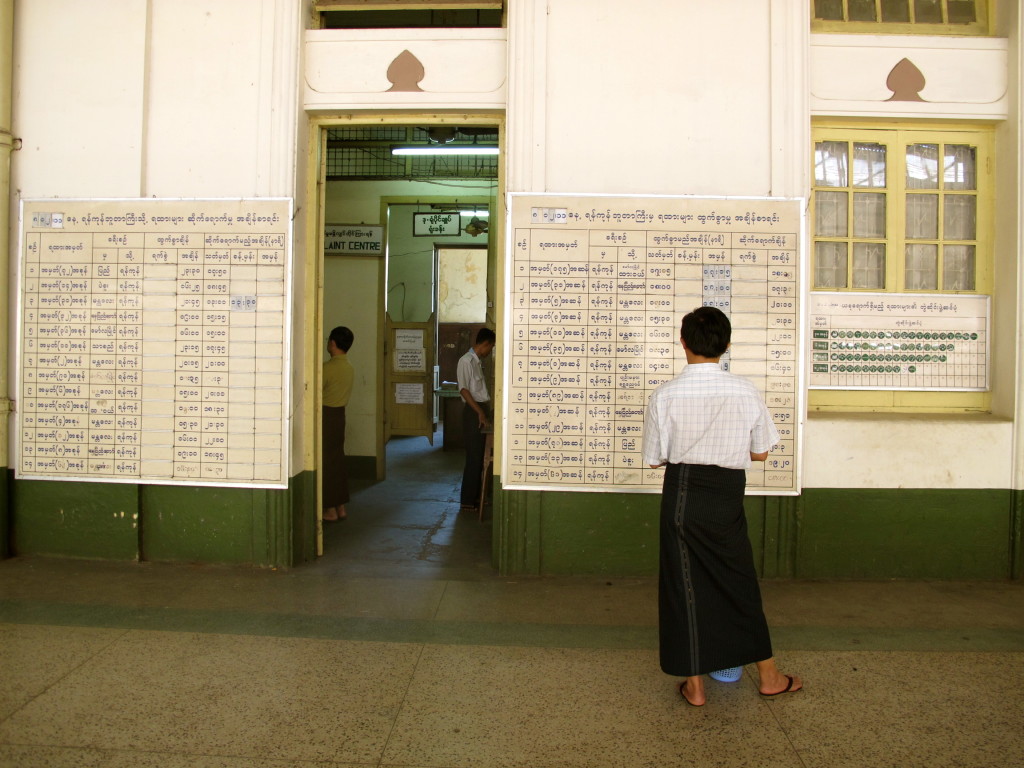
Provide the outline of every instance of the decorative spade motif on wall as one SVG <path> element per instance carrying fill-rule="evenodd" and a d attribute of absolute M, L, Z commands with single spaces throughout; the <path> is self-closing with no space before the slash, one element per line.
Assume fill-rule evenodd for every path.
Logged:
<path fill-rule="evenodd" d="M 885 85 L 894 93 L 887 101 L 916 101 L 921 102 L 925 101 L 918 93 L 925 87 L 926 81 L 924 75 L 909 59 L 903 58 L 891 69 Z"/>
<path fill-rule="evenodd" d="M 390 63 L 387 72 L 387 79 L 393 84 L 388 92 L 417 92 L 422 91 L 418 84 L 423 78 L 425 74 L 425 70 L 421 62 L 409 50 L 405 50 Z"/>

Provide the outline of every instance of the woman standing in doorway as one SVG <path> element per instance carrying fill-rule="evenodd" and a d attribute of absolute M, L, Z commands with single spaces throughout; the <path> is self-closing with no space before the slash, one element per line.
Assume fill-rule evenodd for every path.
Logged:
<path fill-rule="evenodd" d="M 346 357 L 354 339 L 353 332 L 348 327 L 338 326 L 331 331 L 326 347 L 331 359 L 323 364 L 322 389 L 322 493 L 324 509 L 322 519 L 328 522 L 347 519 L 346 505 L 349 500 L 348 482 L 344 444 L 346 419 L 345 412 L 353 387 L 354 369 Z"/>

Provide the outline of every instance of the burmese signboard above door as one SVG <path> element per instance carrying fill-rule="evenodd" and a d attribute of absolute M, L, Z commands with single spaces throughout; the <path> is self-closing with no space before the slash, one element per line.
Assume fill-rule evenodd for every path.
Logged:
<path fill-rule="evenodd" d="M 358 224 L 326 224 L 323 250 L 325 254 L 356 255 L 383 255 L 384 251 L 383 234 L 383 227 Z"/>
<path fill-rule="evenodd" d="M 430 212 L 417 212 L 413 214 L 413 236 L 459 236 L 462 228 L 461 221 L 461 214 L 457 211 L 451 211 L 441 212 L 434 211 Z"/>

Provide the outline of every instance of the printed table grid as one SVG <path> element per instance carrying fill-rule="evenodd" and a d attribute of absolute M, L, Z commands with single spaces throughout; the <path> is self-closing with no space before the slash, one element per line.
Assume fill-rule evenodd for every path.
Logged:
<path fill-rule="evenodd" d="M 662 471 L 644 466 L 641 454 L 644 412 L 651 390 L 681 372 L 686 360 L 678 339 L 680 317 L 698 305 L 718 306 L 732 319 L 734 348 L 723 359 L 723 366 L 752 380 L 766 395 L 768 407 L 784 438 L 764 468 L 756 464 L 748 473 L 748 487 L 791 489 L 795 483 L 797 360 L 797 239 L 795 233 L 676 232 L 655 230 L 574 228 L 515 227 L 511 279 L 511 352 L 509 361 L 506 478 L 510 485 L 649 490 L 660 488 Z"/>
<path fill-rule="evenodd" d="M 989 374 L 989 300 L 987 296 L 967 295 L 812 294 L 811 325 L 808 341 L 811 373 L 810 386 L 816 388 L 922 390 L 987 390 Z"/>
<path fill-rule="evenodd" d="M 209 232 L 90 232 L 67 225 L 58 228 L 24 232 L 21 326 L 20 475 L 37 477 L 242 483 L 283 481 L 282 409 L 287 231 L 234 238 Z M 47 208 L 63 207 L 63 201 L 47 201 Z"/>

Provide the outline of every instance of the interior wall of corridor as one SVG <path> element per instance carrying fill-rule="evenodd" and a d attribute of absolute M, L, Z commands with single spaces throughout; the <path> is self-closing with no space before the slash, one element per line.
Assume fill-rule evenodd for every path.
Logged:
<path fill-rule="evenodd" d="M 380 390 L 383 386 L 383 341 L 380 337 L 386 303 L 382 293 L 389 292 L 385 279 L 385 256 L 324 256 L 324 300 L 323 321 L 324 345 L 330 329 L 338 325 L 349 326 L 357 336 L 350 355 L 356 374 L 352 397 L 347 408 L 346 453 L 355 457 L 375 458 L 378 450 L 377 439 L 382 421 Z M 407 276 L 409 285 L 403 287 L 414 296 L 408 309 L 412 314 L 406 318 L 401 317 L 401 292 L 390 291 L 393 302 L 399 302 L 392 314 L 392 320 L 426 321 L 429 317 L 435 289 L 432 252 L 433 238 L 411 237 L 411 216 L 395 228 L 386 222 L 388 201 L 400 203 L 406 212 L 413 201 L 465 200 L 475 200 L 477 205 L 486 205 L 494 187 L 489 182 L 449 180 L 439 186 L 426 181 L 339 181 L 327 182 L 324 202 L 326 222 L 383 226 L 390 249 L 395 241 L 394 229 L 402 231 L 392 255 L 403 274 L 390 280 L 392 286 Z M 464 235 L 444 238 L 444 243 L 477 244 L 487 239 Z M 416 245 L 416 265 L 402 265 L 412 248 L 410 240 Z M 366 472 L 371 463 L 357 459 L 360 471 Z"/>

